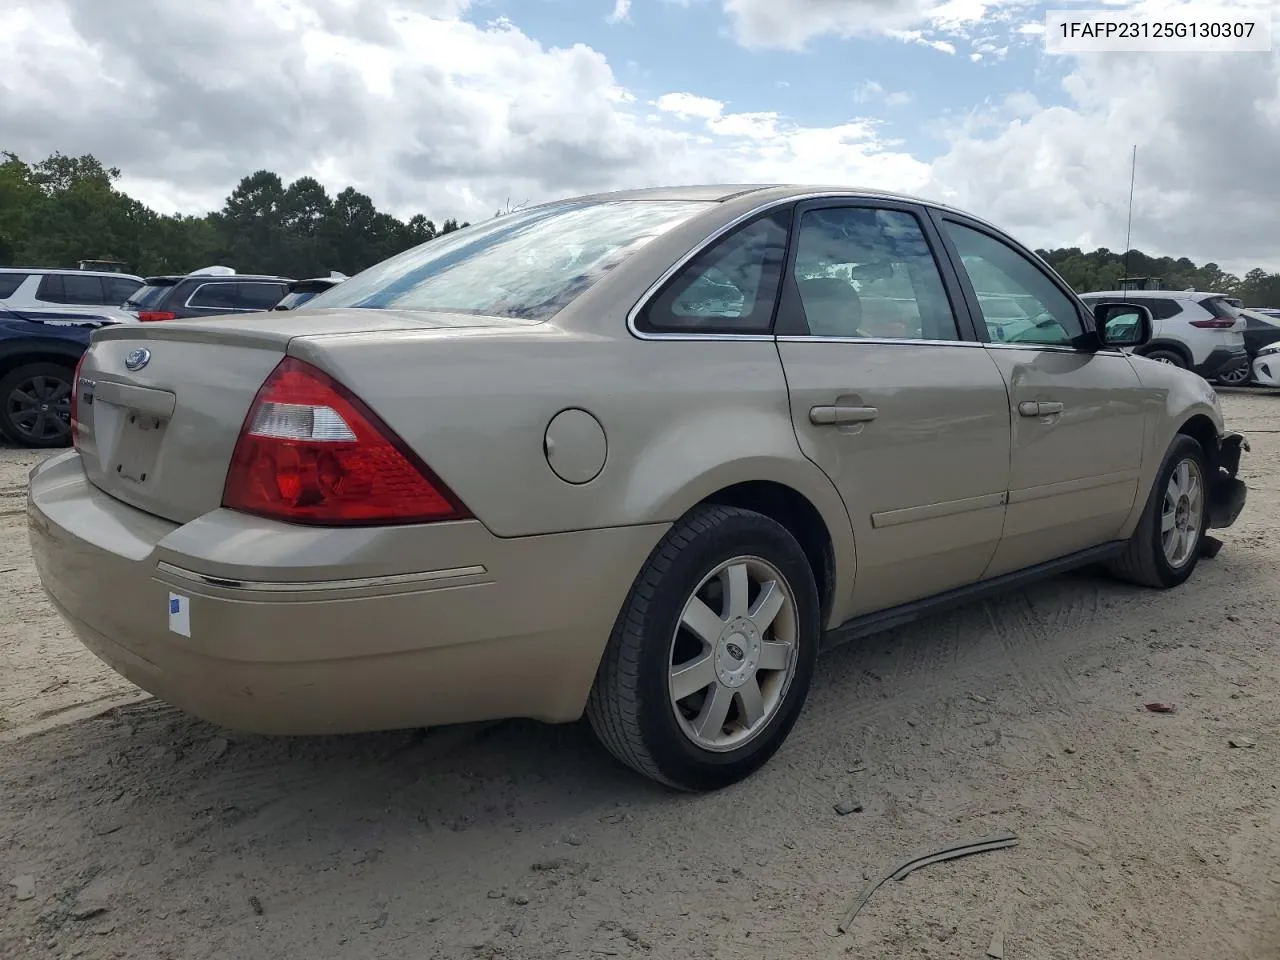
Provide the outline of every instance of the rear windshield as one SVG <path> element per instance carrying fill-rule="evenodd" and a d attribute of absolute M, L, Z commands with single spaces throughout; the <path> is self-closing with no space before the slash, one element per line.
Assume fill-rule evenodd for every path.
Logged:
<path fill-rule="evenodd" d="M 173 283 L 157 284 L 148 283 L 134 291 L 124 303 L 124 306 L 135 309 L 145 309 L 155 305 L 173 287 Z"/>
<path fill-rule="evenodd" d="M 273 309 L 280 310 L 290 310 L 295 309 L 300 305 L 312 299 L 317 295 L 317 291 L 313 290 L 295 290 L 282 298 Z"/>
<path fill-rule="evenodd" d="M 713 205 L 707 202 L 671 201 L 574 201 L 507 214 L 420 245 L 352 277 L 303 305 L 305 310 L 339 307 L 424 310 L 532 321 L 549 319 L 645 244 Z"/>
<path fill-rule="evenodd" d="M 1199 301 L 1199 305 L 1208 311 L 1214 316 L 1235 319 L 1239 317 L 1239 310 L 1225 297 L 1208 297 Z"/>

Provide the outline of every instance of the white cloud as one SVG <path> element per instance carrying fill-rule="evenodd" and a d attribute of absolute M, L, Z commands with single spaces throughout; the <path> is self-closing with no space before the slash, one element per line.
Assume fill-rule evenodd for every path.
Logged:
<path fill-rule="evenodd" d="M 906 91 L 888 91 L 877 81 L 867 80 L 853 90 L 853 101 L 862 104 L 882 104 L 889 107 L 897 107 L 907 105 L 915 99 L 912 94 Z"/>
<path fill-rule="evenodd" d="M 630 22 L 630 12 L 632 4 L 632 0 L 615 0 L 615 4 L 611 12 L 606 19 L 609 23 L 615 23 Z"/>
<path fill-rule="evenodd" d="M 720 0 L 730 20 L 735 38 L 748 48 L 774 47 L 799 51 L 812 38 L 829 35 L 847 38 L 887 35 L 932 46 L 944 53 L 955 53 L 955 47 L 945 40 L 938 41 L 932 34 L 940 30 L 957 37 L 965 37 L 968 26 L 1004 16 L 1004 11 L 1029 5 L 1029 0 Z"/>
<path fill-rule="evenodd" d="M 1274 157 L 1280 156 L 1280 54 L 1095 55 L 1078 58 L 1063 85 L 1070 105 L 1044 108 L 1027 94 L 1014 95 L 963 118 L 949 131 L 950 149 L 933 163 L 928 192 L 994 220 L 1037 245 L 1123 248 L 1132 147 L 1139 145 L 1132 243 L 1144 251 L 1280 268 L 1280 232 L 1275 225 L 1280 193 Z"/>
<path fill-rule="evenodd" d="M 934 196 L 991 218 L 1035 245 L 1122 246 L 1131 144 L 1140 144 L 1133 242 L 1144 250 L 1280 268 L 1275 157 L 1280 156 L 1280 58 L 1275 54 L 1096 55 L 1054 61 L 1068 72 L 1056 105 L 1010 90 L 942 127 L 942 154 L 930 162 L 907 152 L 871 114 L 904 104 L 909 94 L 870 78 L 850 94 L 850 116 L 826 126 L 805 125 L 780 113 L 680 90 L 638 100 L 602 54 L 588 46 L 546 47 L 506 20 L 478 24 L 458 19 L 466 0 L 221 0 L 8 0 L 5 56 L 0 59 L 0 146 L 34 160 L 54 151 L 91 152 L 126 172 L 125 188 L 160 209 L 199 212 L 218 206 L 240 177 L 264 166 L 289 179 L 309 173 L 333 189 L 352 184 L 395 213 L 471 219 L 491 213 L 513 196 L 530 202 L 595 190 L 666 182 L 817 182 L 861 184 Z M 965 54 L 997 62 L 1011 36 L 1038 45 L 1039 23 L 1014 0 L 866 0 L 842 4 L 812 0 L 725 0 L 738 30 L 777 27 L 779 42 L 844 31 L 858 18 L 880 35 L 955 53 L 957 46 L 933 30 L 943 13 L 953 29 L 985 10 L 983 26 L 965 39 Z"/>
<path fill-rule="evenodd" d="M 866 182 L 907 190 L 925 183 L 928 166 L 883 141 L 874 121 L 858 121 L 811 129 L 773 112 L 738 110 L 694 93 L 671 92 L 653 104 L 638 104 L 600 53 L 582 44 L 549 49 L 504 19 L 481 25 L 457 19 L 462 1 L 379 0 L 117 0 L 20 0 L 6 21 L 7 53 L 0 61 L 0 146 L 35 160 L 53 151 L 92 152 L 126 172 L 125 188 L 159 209 L 191 212 L 217 207 L 242 175 L 265 166 L 288 178 L 311 174 L 334 189 L 351 183 L 394 212 L 471 218 L 495 209 L 509 196 L 540 199 L 624 186 L 726 180 Z"/>

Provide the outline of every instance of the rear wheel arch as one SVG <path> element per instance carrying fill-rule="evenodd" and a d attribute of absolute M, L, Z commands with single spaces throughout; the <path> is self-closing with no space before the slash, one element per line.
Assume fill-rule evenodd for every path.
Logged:
<path fill-rule="evenodd" d="M 1194 367 L 1194 359 L 1189 349 L 1183 344 L 1177 341 L 1166 339 L 1156 339 L 1149 342 L 1133 352 L 1144 357 L 1154 352 L 1162 351 L 1175 353 L 1180 356 L 1188 369 Z"/>
<path fill-rule="evenodd" d="M 786 528 L 799 543 L 804 551 L 814 575 L 823 622 L 827 622 L 832 611 L 836 579 L 836 556 L 831 534 L 823 515 L 806 496 L 788 485 L 771 481 L 746 481 L 720 490 L 704 499 L 701 503 L 735 507 L 764 515 Z"/>
<path fill-rule="evenodd" d="M 857 562 L 852 522 L 843 500 L 828 477 L 806 459 L 754 458 L 748 461 L 726 463 L 684 484 L 653 510 L 653 518 L 678 522 L 698 507 L 710 504 L 735 507 L 759 513 L 784 526 L 801 544 L 813 570 L 821 604 L 823 624 L 827 628 L 847 617 L 844 600 L 851 596 Z"/>

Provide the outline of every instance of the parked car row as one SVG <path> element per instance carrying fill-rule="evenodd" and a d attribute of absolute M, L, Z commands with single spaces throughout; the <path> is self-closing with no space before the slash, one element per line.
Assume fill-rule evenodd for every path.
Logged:
<path fill-rule="evenodd" d="M 1148 306 L 1154 318 L 1153 340 L 1135 352 L 1160 362 L 1192 370 L 1209 380 L 1228 386 L 1242 386 L 1254 382 L 1270 386 L 1280 386 L 1280 381 L 1270 373 L 1275 364 L 1274 355 L 1266 365 L 1260 365 L 1260 354 L 1270 345 L 1280 341 L 1280 310 L 1269 308 L 1245 309 L 1239 299 L 1208 292 L 1157 290 L 1091 292 L 1081 296 L 1084 301 L 1091 304 L 1119 299 Z"/>
<path fill-rule="evenodd" d="M 143 277 L 108 271 L 31 268 L 0 268 L 0 436 L 24 446 L 42 448 L 66 446 L 71 441 L 70 398 L 75 367 L 88 345 L 93 331 L 103 326 L 292 309 L 346 278 L 340 274 L 302 280 L 239 274 L 219 267 L 187 275 Z"/>

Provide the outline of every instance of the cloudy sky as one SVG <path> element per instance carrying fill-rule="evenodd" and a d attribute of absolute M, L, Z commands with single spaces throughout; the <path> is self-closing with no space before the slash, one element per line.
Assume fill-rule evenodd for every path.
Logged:
<path fill-rule="evenodd" d="M 1033 245 L 1123 248 L 1131 146 L 1139 145 L 1134 246 L 1242 270 L 1258 264 L 1280 271 L 1280 52 L 1046 55 L 1042 27 L 1046 7 L 1024 0 L 3 0 L 6 54 L 0 60 L 0 147 L 34 160 L 53 152 L 91 152 L 125 172 L 125 189 L 160 210 L 199 213 L 218 206 L 241 175 L 266 166 L 289 178 L 311 173 L 331 188 L 354 184 L 394 213 L 477 219 L 511 204 L 621 186 L 722 181 L 819 182 L 877 186 L 943 199 L 992 219 Z M 1130 0 L 1097 0 L 1082 6 L 1124 8 Z M 1160 0 L 1159 9 L 1175 15 L 1178 0 Z"/>

